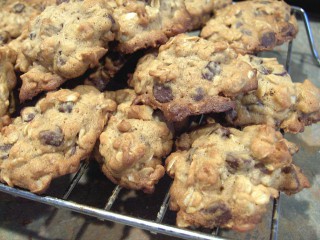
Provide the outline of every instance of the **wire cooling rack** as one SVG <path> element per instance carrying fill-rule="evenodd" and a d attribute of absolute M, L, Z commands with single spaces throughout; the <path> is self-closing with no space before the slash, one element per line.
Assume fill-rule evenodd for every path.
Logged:
<path fill-rule="evenodd" d="M 20 197 L 59 208 L 68 210 L 97 218 L 101 220 L 106 220 L 142 229 L 147 230 L 154 234 L 158 233 L 184 239 L 207 239 L 209 240 L 222 239 L 219 228 L 214 229 L 209 232 L 207 231 L 203 232 L 203 231 L 178 228 L 174 226 L 164 222 L 164 218 L 167 212 L 169 201 L 169 190 L 170 186 L 167 186 L 167 191 L 160 206 L 157 214 L 155 220 L 149 220 L 126 215 L 112 211 L 113 204 L 119 199 L 118 197 L 122 189 L 120 186 L 115 186 L 110 196 L 106 200 L 105 208 L 99 208 L 81 204 L 68 200 L 69 197 L 83 175 L 89 168 L 89 162 L 83 161 L 78 171 L 74 176 L 66 190 L 62 198 L 60 198 L 49 196 L 40 196 L 21 189 L 9 187 L 3 184 L 0 184 L 0 191 L 18 197 Z M 315 47 L 314 40 L 307 15 L 303 9 L 299 7 L 292 6 L 293 13 L 301 16 L 304 22 L 311 50 L 315 60 L 320 67 L 320 61 L 318 53 Z M 273 200 L 273 204 L 270 209 L 271 213 L 270 212 L 271 219 L 269 228 L 269 239 L 276 240 L 278 236 L 278 229 L 280 206 L 280 197 Z M 286 61 L 286 69 L 289 71 L 292 50 L 292 42 L 289 42 Z"/>

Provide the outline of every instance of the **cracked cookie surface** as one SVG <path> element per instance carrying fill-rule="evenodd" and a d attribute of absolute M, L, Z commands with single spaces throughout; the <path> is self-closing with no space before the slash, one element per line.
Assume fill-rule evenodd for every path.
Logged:
<path fill-rule="evenodd" d="M 282 1 L 255 0 L 236 3 L 218 11 L 216 11 L 214 18 L 207 22 L 206 26 L 202 30 L 200 36 L 213 42 L 222 41 L 226 41 L 237 51 L 243 53 L 250 53 L 259 51 L 270 50 L 276 46 L 293 39 L 296 35 L 298 31 L 298 27 L 296 19 L 290 12 L 290 6 Z"/>
<path fill-rule="evenodd" d="M 280 132 L 276 132 L 272 127 L 265 125 L 257 125 L 245 127 L 242 131 L 232 128 L 226 128 L 216 124 L 212 124 L 182 135 L 176 142 L 177 151 L 171 154 L 166 161 L 166 169 L 169 175 L 175 177 L 170 192 L 170 208 L 177 212 L 177 225 L 181 227 L 191 226 L 212 228 L 218 226 L 240 231 L 246 231 L 254 228 L 261 220 L 262 216 L 266 211 L 270 198 L 277 198 L 280 191 L 290 194 L 296 193 L 309 186 L 309 182 L 298 167 L 292 163 L 292 155 L 298 150 L 296 146 L 284 139 Z"/>
<path fill-rule="evenodd" d="M 14 119 L 13 123 L 3 128 L 0 135 L 0 181 L 6 183 L 10 186 L 16 186 L 30 190 L 31 192 L 42 193 L 48 188 L 50 183 L 55 178 L 78 171 L 80 162 L 89 156 L 94 146 L 108 119 L 108 115 L 116 109 L 116 104 L 113 100 L 108 99 L 95 88 L 88 86 L 80 86 L 73 90 L 69 90 L 65 89 L 48 93 L 46 97 L 40 100 L 35 107 L 30 107 L 24 108 L 21 112 L 21 116 Z"/>
<path fill-rule="evenodd" d="M 244 57 L 248 63 L 257 70 L 258 82 L 258 87 L 255 91 L 236 97 L 236 107 L 227 113 L 227 121 L 236 126 L 243 126 L 255 124 L 267 124 L 282 129 L 286 132 L 297 133 L 303 131 L 305 126 L 320 121 L 320 89 L 315 86 L 309 79 L 301 83 L 297 82 L 293 83 L 290 76 L 282 65 L 278 63 L 277 59 L 273 58 L 262 58 L 251 56 Z"/>
<path fill-rule="evenodd" d="M 146 103 L 162 110 L 167 119 L 173 121 L 180 121 L 191 115 L 198 115 L 211 112 L 224 112 L 233 108 L 235 103 L 231 100 L 238 95 L 253 90 L 257 88 L 256 74 L 256 70 L 247 63 L 242 60 L 243 56 L 239 55 L 225 43 L 213 43 L 198 37 L 192 37 L 182 34 L 173 38 L 166 44 L 160 47 L 159 53 L 149 54 L 142 58 L 139 62 L 135 72 L 129 83 L 135 90 L 138 95 L 139 93 Z"/>
<path fill-rule="evenodd" d="M 173 134 L 161 117 L 160 112 L 155 112 L 151 107 L 133 103 L 136 96 L 134 90 L 125 89 L 114 92 L 106 92 L 105 94 L 119 104 L 116 113 L 110 117 L 108 125 L 101 135 L 99 149 L 100 154 L 97 158 L 105 175 L 113 182 L 127 188 L 131 189 L 142 190 L 147 193 L 153 193 L 155 185 L 164 174 L 165 172 L 162 162 L 162 158 L 168 155 L 171 151 Z"/>
<path fill-rule="evenodd" d="M 26 73 L 21 76 L 23 82 L 20 93 L 20 100 L 30 99 L 42 91 L 54 90 L 64 82 L 69 79 L 75 78 L 83 74 L 88 68 L 92 68 L 98 65 L 100 58 L 108 51 L 108 42 L 114 40 L 114 31 L 118 28 L 112 17 L 111 12 L 104 1 L 84 0 L 85 1 L 64 3 L 57 6 L 52 6 L 48 7 L 37 17 L 31 23 L 27 32 L 28 37 L 22 41 L 21 45 L 23 54 L 29 64 L 21 65 L 19 70 Z"/>

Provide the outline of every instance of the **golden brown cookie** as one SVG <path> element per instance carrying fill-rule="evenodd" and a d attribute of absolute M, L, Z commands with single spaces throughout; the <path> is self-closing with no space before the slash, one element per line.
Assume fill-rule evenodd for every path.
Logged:
<path fill-rule="evenodd" d="M 53 5 L 57 2 L 54 0 L 30 0 L 26 1 L 20 0 L 8 0 L 1 3 L 0 7 L 0 44 L 6 43 L 16 38 L 21 34 L 23 29 L 28 25 L 29 21 L 42 12 L 47 5 Z"/>
<path fill-rule="evenodd" d="M 161 46 L 158 53 L 148 54 L 140 60 L 133 76 L 129 83 L 135 90 L 137 94 L 144 94 L 141 98 L 148 104 L 162 110 L 167 119 L 174 121 L 180 121 L 191 115 L 198 115 L 211 112 L 224 112 L 233 108 L 235 103 L 231 100 L 236 96 L 247 92 L 257 88 L 256 70 L 243 60 L 241 55 L 239 55 L 225 43 L 215 43 L 196 37 L 192 37 L 182 34 L 173 38 L 166 44 Z"/>
<path fill-rule="evenodd" d="M 295 17 L 290 12 L 290 6 L 283 1 L 263 0 L 256 0 L 252 1 L 247 1 L 236 3 L 218 11 L 216 11 L 214 18 L 210 20 L 202 30 L 201 35 L 200 36 L 213 42 L 222 41 L 228 42 L 237 52 L 246 53 L 250 53 L 259 51 L 270 50 L 276 46 L 293 39 L 296 35 L 298 31 L 298 26 Z"/>
<path fill-rule="evenodd" d="M 9 113 L 10 111 L 10 106 L 12 106 L 12 91 L 16 85 L 16 76 L 14 70 L 13 65 L 16 59 L 16 52 L 7 47 L 0 47 L 0 129 L 5 125 L 6 125 L 11 122 L 10 121 Z"/>
<path fill-rule="evenodd" d="M 80 162 L 89 156 L 108 119 L 110 112 L 114 111 L 116 107 L 116 103 L 110 99 L 106 99 L 104 95 L 94 88 L 89 86 L 80 86 L 73 90 L 69 90 L 65 89 L 48 93 L 46 97 L 40 100 L 35 107 L 30 107 L 24 108 L 21 112 L 21 116 L 15 119 L 11 125 L 2 128 L 0 136 L 0 181 L 6 183 L 10 186 L 16 186 L 30 190 L 31 192 L 42 193 L 48 188 L 50 183 L 55 178 L 78 171 Z"/>
<path fill-rule="evenodd" d="M 143 48 L 152 47 L 156 47 L 167 42 L 170 37 L 196 28 L 202 25 L 209 18 L 213 8 L 213 0 L 169 0 L 165 1 L 155 0 L 148 1 L 136 0 L 122 0 L 120 1 L 108 1 L 109 5 L 113 8 L 113 17 L 120 27 L 116 39 L 119 43 L 118 48 L 119 51 L 125 53 L 131 53 Z"/>
<path fill-rule="evenodd" d="M 320 121 L 320 89 L 315 86 L 311 81 L 306 80 L 302 83 L 293 83 L 290 76 L 282 65 L 278 63 L 276 59 L 272 58 L 262 58 L 251 56 L 247 56 L 242 58 L 254 68 L 258 71 L 258 89 L 247 94 L 236 97 L 236 107 L 227 113 L 227 119 L 232 125 L 239 126 L 245 126 L 255 124 L 267 124 L 282 129 L 287 132 L 295 133 L 302 132 L 305 126 Z"/>
<path fill-rule="evenodd" d="M 31 22 L 27 35 L 28 37 L 22 41 L 22 51 L 28 63 L 21 64 L 19 70 L 26 73 L 21 76 L 23 83 L 20 92 L 20 100 L 23 101 L 31 98 L 42 91 L 54 90 L 64 82 L 69 79 L 75 78 L 82 75 L 88 68 L 93 68 L 99 64 L 99 59 L 108 51 L 108 42 L 114 40 L 114 33 L 117 28 L 117 24 L 115 23 L 110 10 L 104 1 L 86 0 L 59 4 L 61 5 L 47 7 L 42 13 Z"/>
<path fill-rule="evenodd" d="M 173 141 L 172 140 L 173 135 L 166 122 L 164 122 L 161 113 L 155 111 L 150 107 L 145 105 L 137 104 L 133 101 L 136 97 L 134 90 L 126 89 L 114 92 L 106 92 L 105 94 L 119 104 L 116 113 L 110 119 L 108 125 L 100 136 L 99 155 L 97 159 L 101 166 L 103 172 L 110 180 L 119 185 L 131 189 L 142 190 L 147 193 L 152 193 L 156 184 L 165 172 L 161 159 L 170 153 Z"/>
<path fill-rule="evenodd" d="M 260 222 L 271 198 L 277 198 L 280 191 L 290 194 L 296 193 L 309 186 L 309 182 L 298 167 L 292 163 L 292 156 L 298 149 L 295 145 L 284 139 L 280 132 L 275 131 L 272 127 L 265 125 L 257 125 L 245 127 L 242 131 L 232 128 L 225 128 L 218 124 L 212 124 L 183 135 L 176 142 L 177 151 L 171 154 L 166 161 L 166 170 L 174 179 L 170 192 L 170 208 L 177 212 L 177 226 L 182 227 L 193 226 L 211 228 L 219 226 L 239 231 L 246 231 L 254 228 L 256 224 Z"/>

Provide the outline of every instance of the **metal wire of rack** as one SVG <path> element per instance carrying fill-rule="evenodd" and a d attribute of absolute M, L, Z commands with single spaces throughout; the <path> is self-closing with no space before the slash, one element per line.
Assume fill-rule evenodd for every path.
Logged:
<path fill-rule="evenodd" d="M 68 210 L 97 218 L 101 220 L 106 220 L 126 225 L 143 229 L 155 234 L 158 233 L 184 239 L 202 239 L 206 240 L 226 239 L 219 236 L 220 230 L 219 228 L 214 229 L 210 234 L 187 229 L 182 229 L 177 227 L 162 223 L 168 208 L 170 196 L 169 195 L 169 191 L 167 191 L 157 214 L 155 221 L 146 220 L 117 213 L 110 211 L 122 189 L 120 186 L 116 186 L 107 200 L 104 208 L 103 209 L 92 207 L 67 200 L 84 173 L 88 170 L 89 161 L 84 161 L 75 175 L 62 198 L 58 198 L 50 196 L 40 196 L 21 189 L 10 187 L 0 183 L 0 191 L 12 195 L 16 197 L 20 197 L 59 208 Z M 299 7 L 292 6 L 292 10 L 294 14 L 299 14 L 303 19 L 308 37 L 311 51 L 316 62 L 320 67 L 320 59 L 314 43 L 312 32 L 307 15 L 303 9 Z M 280 206 L 280 195 L 278 199 L 273 200 L 272 215 L 270 227 L 270 235 L 269 239 L 276 240 L 278 239 L 278 229 Z M 291 55 L 292 53 L 292 42 L 289 42 L 286 61 L 286 69 L 289 71 Z"/>

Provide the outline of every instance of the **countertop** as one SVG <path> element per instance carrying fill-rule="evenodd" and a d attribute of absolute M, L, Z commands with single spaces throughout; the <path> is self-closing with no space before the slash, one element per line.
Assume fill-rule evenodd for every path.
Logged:
<path fill-rule="evenodd" d="M 0 240 L 13 240 L 36 239 L 44 240 L 53 239 L 91 239 L 98 240 L 103 239 L 122 240 L 127 239 L 138 240 L 161 239 L 177 239 L 161 235 L 154 235 L 146 231 L 92 218 L 68 211 L 55 208 L 23 199 L 0 193 Z M 280 219 L 278 235 L 279 239 L 320 239 L 320 124 L 316 124 L 306 128 L 304 133 L 294 135 L 286 134 L 287 139 L 296 143 L 300 148 L 300 152 L 294 156 L 295 163 L 301 167 L 308 178 L 312 187 L 292 196 L 281 195 L 281 204 Z M 102 208 L 114 186 L 98 171 L 98 167 L 94 165 L 81 180 L 71 195 L 70 200 Z M 299 34 L 293 44 L 293 51 L 290 71 L 293 81 L 300 82 L 307 78 L 320 87 L 320 68 L 314 61 L 310 50 L 303 23 L 299 21 L 300 29 Z M 158 196 L 159 202 L 154 202 L 154 198 L 141 193 L 123 190 L 114 208 L 117 212 L 126 212 L 150 219 L 155 219 L 157 210 L 165 194 L 165 190 L 156 189 L 156 197 Z M 269 239 L 269 231 L 266 227 L 269 223 L 264 221 L 252 232 L 239 234 L 229 231 L 223 231 L 222 236 L 238 239 Z M 70 181 L 70 175 L 55 181 L 50 189 L 49 194 L 55 196 L 61 196 L 66 187 L 65 182 Z M 276 56 L 280 62 L 285 63 L 286 44 L 263 56 Z M 320 22 L 313 19 L 311 23 L 316 45 L 320 52 Z M 169 210 L 165 217 L 166 222 L 174 223 L 174 214 Z M 168 184 L 165 178 L 163 184 Z M 268 212 L 267 217 L 272 214 Z M 89 179 L 90 183 L 85 182 Z"/>

